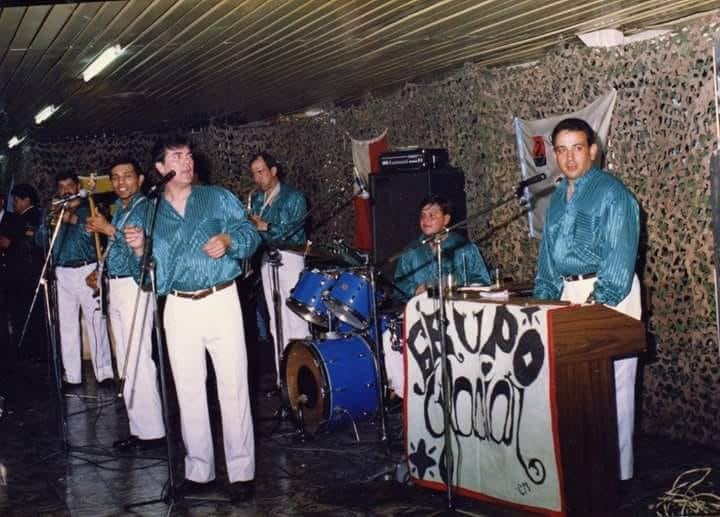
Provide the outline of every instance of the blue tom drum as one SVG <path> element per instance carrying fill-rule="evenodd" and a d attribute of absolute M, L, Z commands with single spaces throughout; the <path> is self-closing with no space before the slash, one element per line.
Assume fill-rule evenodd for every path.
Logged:
<path fill-rule="evenodd" d="M 306 270 L 301 273 L 299 280 L 292 291 L 286 302 L 288 306 L 291 310 L 310 323 L 323 327 L 328 327 L 329 319 L 330 315 L 322 297 L 322 293 L 332 288 L 335 283 L 335 279 L 331 275 L 315 270 Z"/>
<path fill-rule="evenodd" d="M 338 278 L 333 286 L 324 296 L 325 305 L 338 319 L 349 324 L 358 329 L 366 329 L 371 319 L 371 300 L 369 280 L 363 275 L 352 272 L 344 272 Z"/>

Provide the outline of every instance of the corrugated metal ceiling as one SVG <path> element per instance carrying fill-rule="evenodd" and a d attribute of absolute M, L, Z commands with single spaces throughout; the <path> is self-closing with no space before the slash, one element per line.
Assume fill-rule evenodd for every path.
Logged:
<path fill-rule="evenodd" d="M 0 136 L 4 140 L 29 128 L 38 137 L 148 129 L 177 124 L 200 123 L 213 115 L 231 113 L 239 120 L 250 121 L 315 105 L 348 103 L 369 92 L 472 62 L 495 65 L 519 63 L 541 57 L 548 48 L 574 38 L 576 33 L 611 27 L 629 32 L 651 27 L 675 28 L 681 20 L 719 8 L 720 1 L 642 1 L 600 0 L 573 1 L 501 0 L 290 0 L 131 0 L 51 4 L 8 7 L 0 9 Z M 80 73 L 102 50 L 118 42 L 128 51 L 103 74 L 86 84 Z M 33 115 L 47 104 L 60 105 L 60 110 L 41 126 L 34 126 Z"/>

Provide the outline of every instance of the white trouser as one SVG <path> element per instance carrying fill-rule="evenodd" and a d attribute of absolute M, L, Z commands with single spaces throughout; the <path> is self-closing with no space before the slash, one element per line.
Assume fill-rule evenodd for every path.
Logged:
<path fill-rule="evenodd" d="M 164 314 L 164 324 L 169 358 L 175 383 L 180 411 L 182 435 L 186 450 L 185 465 L 185 479 L 203 483 L 215 479 L 215 469 L 212 434 L 208 409 L 206 386 L 207 369 L 206 350 L 213 363 L 222 418 L 223 441 L 229 482 L 253 480 L 255 471 L 254 434 L 247 380 L 247 357 L 242 312 L 235 284 L 201 299 L 195 300 L 168 294 Z"/>
<path fill-rule="evenodd" d="M 81 364 L 82 346 L 79 312 L 81 308 L 87 326 L 92 364 L 95 376 L 98 382 L 113 378 L 112 361 L 105 319 L 101 315 L 99 299 L 93 297 L 93 290 L 85 282 L 86 277 L 97 268 L 95 263 L 75 268 L 61 267 L 56 268 L 59 325 L 60 329 L 61 351 L 65 380 L 76 385 L 82 381 L 82 368 Z"/>
<path fill-rule="evenodd" d="M 109 302 L 109 317 L 116 350 L 116 360 L 120 376 L 126 375 L 123 394 L 128 414 L 130 433 L 144 440 L 162 438 L 165 434 L 162 413 L 162 408 L 158 387 L 156 366 L 152 358 L 152 336 L 153 322 L 152 305 L 150 301 L 150 293 L 141 291 L 141 297 L 137 298 L 138 286 L 132 277 L 110 279 Z M 128 364 L 125 368 L 125 361 L 129 346 Z M 132 344 L 128 345 L 132 334 Z M 136 299 L 139 305 L 136 311 Z M 136 320 L 133 327 L 133 316 Z"/>
<path fill-rule="evenodd" d="M 280 251 L 281 265 L 278 270 L 278 276 L 279 284 L 278 289 L 280 297 L 283 341 L 281 345 L 283 351 L 292 339 L 303 339 L 309 335 L 308 323 L 289 308 L 286 303 L 304 268 L 304 256 L 292 252 Z M 282 357 L 278 357 L 278 348 L 276 335 L 274 299 L 273 297 L 272 266 L 264 255 L 261 267 L 262 284 L 269 315 L 269 329 L 275 343 L 275 352 L 276 374 L 279 379 L 280 363 Z"/>
<path fill-rule="evenodd" d="M 616 394 L 616 400 L 618 435 L 620 458 L 620 479 L 625 480 L 633 477 L 633 465 L 634 461 L 633 448 L 634 415 L 635 411 L 635 389 L 637 365 L 637 358 L 629 358 L 615 361 L 614 366 Z M 637 276 L 634 276 L 630 293 L 615 307 L 610 307 L 626 315 L 639 320 L 642 315 L 640 285 Z M 592 291 L 596 278 L 570 282 L 564 281 L 562 300 L 570 301 L 574 303 L 583 303 Z"/>
<path fill-rule="evenodd" d="M 399 397 L 404 397 L 405 378 L 403 349 L 395 350 L 392 347 L 394 341 L 399 339 L 399 343 L 402 347 L 403 342 L 403 338 L 402 334 L 403 330 L 402 326 L 395 331 L 399 333 L 397 336 L 389 329 L 382 331 L 382 341 L 386 376 L 387 380 L 388 388 L 396 393 Z"/>

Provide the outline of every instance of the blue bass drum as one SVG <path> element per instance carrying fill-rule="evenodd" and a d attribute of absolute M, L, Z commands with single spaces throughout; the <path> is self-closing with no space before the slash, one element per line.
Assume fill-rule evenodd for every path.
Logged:
<path fill-rule="evenodd" d="M 286 396 L 296 418 L 301 420 L 305 430 L 313 433 L 323 428 L 334 429 L 359 421 L 368 421 L 374 418 L 378 410 L 378 391 L 376 382 L 377 366 L 376 361 L 366 340 L 360 336 L 348 336 L 337 339 L 315 341 L 305 340 L 294 340 L 285 348 L 281 374 L 285 382 Z"/>
<path fill-rule="evenodd" d="M 292 291 L 286 302 L 289 308 L 303 319 L 313 324 L 327 328 L 330 314 L 322 298 L 322 293 L 332 288 L 335 283 L 335 279 L 331 276 L 316 270 L 311 271 L 306 270 L 301 273 L 299 280 Z"/>

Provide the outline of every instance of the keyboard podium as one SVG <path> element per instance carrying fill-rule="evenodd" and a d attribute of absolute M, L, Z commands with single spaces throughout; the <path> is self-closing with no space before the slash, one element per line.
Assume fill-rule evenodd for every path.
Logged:
<path fill-rule="evenodd" d="M 453 457 L 452 482 L 458 494 L 548 515 L 570 515 L 612 512 L 618 505 L 619 472 L 613 360 L 643 352 L 646 341 L 643 323 L 602 305 L 562 305 L 527 299 L 488 300 L 472 293 L 461 293 L 446 300 L 448 361 L 452 392 L 450 396 Z M 448 472 L 444 452 L 443 394 L 441 388 L 441 337 L 437 324 L 438 302 L 424 294 L 409 301 L 405 315 L 405 433 L 409 472 L 417 484 L 439 490 L 447 490 Z"/>

